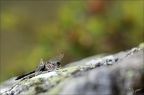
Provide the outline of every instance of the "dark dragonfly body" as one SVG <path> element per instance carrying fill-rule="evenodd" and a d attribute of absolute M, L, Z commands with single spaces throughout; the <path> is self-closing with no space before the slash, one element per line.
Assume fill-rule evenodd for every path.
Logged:
<path fill-rule="evenodd" d="M 44 63 L 42 59 L 41 58 L 40 63 L 36 69 L 36 70 L 33 71 L 22 75 L 17 77 L 16 80 L 18 80 L 27 76 L 31 74 L 35 73 L 35 76 L 39 74 L 38 73 L 42 71 L 46 71 L 50 72 L 56 70 L 57 68 L 61 63 L 62 62 L 60 62 L 63 57 L 64 57 L 64 53 L 61 53 L 61 54 L 57 56 L 52 58 L 46 62 Z"/>
<path fill-rule="evenodd" d="M 28 73 L 18 76 L 15 80 L 18 80 L 27 76 L 31 74 L 36 73 L 35 69 L 34 71 L 32 71 Z M 44 67 L 39 70 L 41 71 L 46 71 L 46 68 Z"/>
<path fill-rule="evenodd" d="M 14 80 L 18 80 L 25 77 L 25 76 L 35 73 L 35 69 L 34 71 L 27 73 L 19 76 Z"/>

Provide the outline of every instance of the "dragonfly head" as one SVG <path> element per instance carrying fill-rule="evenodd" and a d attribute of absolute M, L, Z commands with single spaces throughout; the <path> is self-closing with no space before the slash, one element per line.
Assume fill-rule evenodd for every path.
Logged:
<path fill-rule="evenodd" d="M 57 62 L 57 65 L 60 66 L 61 62 Z"/>

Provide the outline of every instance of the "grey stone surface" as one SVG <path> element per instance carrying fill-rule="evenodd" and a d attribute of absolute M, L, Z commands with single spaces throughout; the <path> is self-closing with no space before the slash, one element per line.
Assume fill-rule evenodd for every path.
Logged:
<path fill-rule="evenodd" d="M 144 72 L 143 55 L 143 50 L 142 50 L 140 51 L 139 51 L 125 59 L 125 58 L 121 61 L 116 64 L 109 66 L 102 66 L 98 68 L 96 68 L 90 71 L 86 72 L 85 73 L 83 76 L 76 78 L 75 78 L 70 81 L 65 85 L 60 93 L 61 95 L 65 94 L 69 94 L 69 93 L 74 95 L 78 94 L 79 95 L 124 95 L 122 94 L 130 95 L 134 94 L 131 89 L 135 90 L 134 91 L 138 89 L 143 89 L 144 87 L 142 84 L 144 84 L 143 80 L 144 76 Z M 144 95 L 144 92 L 140 92 L 143 93 Z"/>
<path fill-rule="evenodd" d="M 143 95 L 144 93 L 144 63 L 144 59 L 143 61 L 144 55 L 144 44 L 142 44 L 137 47 L 127 51 L 123 51 L 115 54 L 110 57 L 101 57 L 99 60 L 101 61 L 97 61 L 98 56 L 87 58 L 77 62 L 73 63 L 70 64 L 72 65 L 68 65 L 54 72 L 45 72 L 45 73 L 32 78 L 26 78 L 16 82 L 15 84 L 10 86 L 6 91 L 1 94 L 6 95 L 56 95 Z M 1 84 L 2 88 L 4 88 L 3 84 L 2 86 Z M 106 63 L 111 63 L 110 65 Z"/>

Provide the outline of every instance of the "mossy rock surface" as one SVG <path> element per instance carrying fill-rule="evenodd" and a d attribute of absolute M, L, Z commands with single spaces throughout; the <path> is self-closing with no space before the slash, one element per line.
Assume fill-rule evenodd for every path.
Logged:
<path fill-rule="evenodd" d="M 62 95 L 66 94 L 77 95 L 94 95 L 92 94 L 98 95 L 100 94 L 105 95 L 103 94 L 110 95 L 115 95 L 130 94 L 130 95 L 139 93 L 143 94 L 144 92 L 144 86 L 141 84 L 144 84 L 143 79 L 144 81 L 144 65 L 143 61 L 144 53 L 143 55 L 144 49 L 144 44 L 140 44 L 139 47 L 134 48 L 130 50 L 117 53 L 113 55 L 109 58 L 113 58 L 107 60 L 104 55 L 87 58 L 77 62 L 71 63 L 71 64 L 52 72 L 44 72 L 41 74 L 37 76 L 30 78 L 26 78 L 19 81 L 15 81 L 13 85 L 12 83 L 14 82 L 11 82 L 10 86 L 5 86 L 6 82 L 2 84 L 1 85 L 1 89 L 3 89 L 7 87 L 7 89 L 5 92 L 1 92 L 1 94 L 6 95 L 19 95 L 17 94 L 24 95 Z M 107 64 L 108 62 L 114 60 L 116 60 L 110 63 L 112 64 Z M 99 63 L 95 60 L 100 60 Z M 104 63 L 101 62 L 106 62 Z"/>

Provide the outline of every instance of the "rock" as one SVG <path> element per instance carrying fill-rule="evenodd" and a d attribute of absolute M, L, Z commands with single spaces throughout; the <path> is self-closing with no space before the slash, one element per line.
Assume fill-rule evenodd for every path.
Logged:
<path fill-rule="evenodd" d="M 106 95 L 114 95 L 129 94 L 127 95 L 134 93 L 129 89 L 133 89 L 134 91 L 138 89 L 143 89 L 144 87 L 142 84 L 144 84 L 143 79 L 144 79 L 144 75 L 143 68 L 144 70 L 143 63 L 143 54 L 142 50 L 141 50 L 128 58 L 123 60 L 116 64 L 108 67 L 104 66 L 97 68 L 87 72 L 84 73 L 86 73 L 84 76 L 76 78 L 70 79 L 72 80 L 67 83 L 66 83 L 62 90 L 60 94 L 62 95 L 71 93 L 73 95 L 77 94 L 80 95 Z M 133 52 L 133 49 L 132 50 Z"/>
<path fill-rule="evenodd" d="M 1 82 L 0 89 L 0 93 L 2 93 L 9 89 L 9 88 L 18 81 L 14 80 L 17 78 L 15 77 L 14 77 L 10 79 L 2 83 Z"/>
<path fill-rule="evenodd" d="M 115 55 L 104 56 L 101 58 L 95 57 L 87 58 L 77 62 L 71 63 L 71 65 L 68 65 L 63 68 L 56 70 L 58 71 L 50 72 L 43 72 L 43 74 L 36 76 L 32 78 L 25 78 L 10 87 L 10 88 L 1 94 L 5 95 L 15 95 L 19 94 L 26 95 L 35 94 L 40 95 L 57 94 L 61 95 L 66 94 L 76 95 L 74 94 L 81 95 L 123 95 L 121 94 L 130 95 L 136 94 L 140 95 L 144 94 L 144 65 L 143 56 L 144 50 L 144 46 L 143 44 L 139 45 L 139 46 L 127 51 L 114 54 Z"/>

